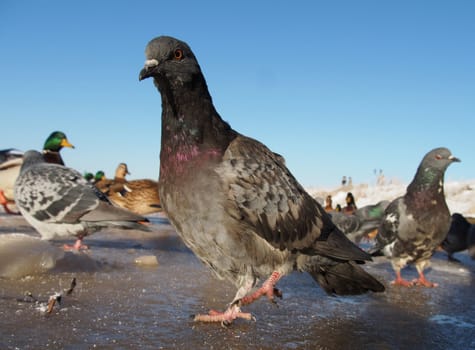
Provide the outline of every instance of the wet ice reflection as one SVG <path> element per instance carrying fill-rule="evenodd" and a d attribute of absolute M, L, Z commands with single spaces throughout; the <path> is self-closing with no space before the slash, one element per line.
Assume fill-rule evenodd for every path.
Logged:
<path fill-rule="evenodd" d="M 365 268 L 384 282 L 388 292 L 353 297 L 339 298 L 327 296 L 307 274 L 294 273 L 278 283 L 283 295 L 277 306 L 261 300 L 245 309 L 256 317 L 257 322 L 239 321 L 226 330 L 215 324 L 196 324 L 191 321 L 191 314 L 207 312 L 210 308 L 223 309 L 235 294 L 234 287 L 216 279 L 186 248 L 163 218 L 152 219 L 154 232 L 118 231 L 99 232 L 87 238 L 85 243 L 91 247 L 89 252 L 80 254 L 66 253 L 47 271 L 31 272 L 28 277 L 0 278 L 0 349 L 72 348 L 129 349 L 191 349 L 400 349 L 417 347 L 423 349 L 464 349 L 475 348 L 475 313 L 474 276 L 475 264 L 466 253 L 458 254 L 463 264 L 449 263 L 444 253 L 437 253 L 427 274 L 441 286 L 434 289 L 390 287 L 389 282 L 394 276 L 389 262 L 383 258 L 377 258 Z M 65 291 L 74 276 L 78 284 L 70 296 L 63 296 L 61 303 L 49 314 L 38 311 L 38 304 L 20 301 L 28 290 L 43 304 L 53 293 Z M 136 260 L 147 256 L 156 258 L 158 265 L 137 265 Z M 51 243 L 34 241 L 35 245 L 47 243 L 55 252 L 65 241 L 56 241 Z M 406 272 L 408 278 L 417 277 L 417 270 L 409 268 Z M 2 263 L 10 264 L 9 258 L 1 254 Z M 17 259 L 18 251 L 9 257 Z M 29 236 L 36 237 L 33 232 L 28 232 Z"/>

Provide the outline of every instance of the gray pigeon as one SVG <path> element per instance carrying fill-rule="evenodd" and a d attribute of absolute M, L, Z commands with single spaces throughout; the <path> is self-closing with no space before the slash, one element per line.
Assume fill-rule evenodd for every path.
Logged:
<path fill-rule="evenodd" d="M 84 236 L 107 227 L 115 227 L 129 229 L 149 230 L 146 225 L 147 219 L 123 209 L 115 207 L 93 186 L 87 182 L 79 172 L 61 165 L 46 163 L 41 153 L 32 150 L 26 152 L 20 172 L 15 184 L 15 197 L 17 205 L 25 219 L 39 232 L 43 239 L 50 239 L 63 237 L 76 236 L 77 240 L 73 249 L 83 248 L 82 241 Z"/>
<path fill-rule="evenodd" d="M 378 229 L 384 214 L 385 209 L 389 205 L 389 201 L 384 200 L 372 205 L 368 205 L 358 209 L 351 214 L 347 214 L 335 211 L 329 213 L 333 221 L 336 225 L 349 239 L 357 244 L 359 244 L 363 238 L 368 238 L 370 234 Z"/>
<path fill-rule="evenodd" d="M 237 289 L 237 293 L 224 313 L 213 312 L 195 317 L 195 321 L 231 323 L 236 318 L 251 318 L 250 314 L 241 312 L 241 307 L 265 295 L 272 301 L 275 295 L 281 295 L 274 287 L 281 277 L 295 270 L 306 271 L 330 294 L 359 294 L 369 291 L 381 292 L 385 287 L 357 264 L 371 257 L 352 243 L 337 229 L 323 209 L 301 186 L 286 167 L 282 157 L 274 153 L 261 143 L 238 133 L 223 121 L 215 109 L 200 67 L 192 51 L 186 43 L 170 37 L 157 37 L 147 44 L 145 66 L 140 73 L 139 80 L 152 77 L 162 97 L 162 115 L 159 192 L 162 203 L 172 224 L 187 246 L 220 278 L 232 283 Z M 250 293 L 261 279 L 266 279 L 260 288 Z"/>
<path fill-rule="evenodd" d="M 405 195 L 394 200 L 387 208 L 376 238 L 376 245 L 370 252 L 375 253 L 380 250 L 390 259 L 396 274 L 396 278 L 393 284 L 407 286 L 415 284 L 431 287 L 437 286 L 425 278 L 423 271 L 429 266 L 431 257 L 438 246 L 442 243 L 449 229 L 451 216 L 444 196 L 444 174 L 449 165 L 460 160 L 452 155 L 448 148 L 436 148 L 427 153 L 418 167 L 415 177 L 408 187 Z M 402 278 L 400 272 L 408 264 L 415 264 L 420 278 L 410 282 Z"/>

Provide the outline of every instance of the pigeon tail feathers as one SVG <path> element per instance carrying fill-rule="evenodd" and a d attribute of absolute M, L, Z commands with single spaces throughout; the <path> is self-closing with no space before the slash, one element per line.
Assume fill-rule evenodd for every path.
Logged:
<path fill-rule="evenodd" d="M 384 285 L 382 284 L 368 273 L 361 267 L 352 262 L 342 263 L 337 264 L 318 266 L 319 267 L 308 271 L 313 278 L 328 294 L 341 295 L 356 295 L 363 294 L 369 291 L 380 292 L 386 291 Z"/>

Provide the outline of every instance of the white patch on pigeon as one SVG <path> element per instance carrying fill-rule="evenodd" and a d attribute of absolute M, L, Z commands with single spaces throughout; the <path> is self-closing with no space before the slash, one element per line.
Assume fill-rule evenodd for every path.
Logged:
<path fill-rule="evenodd" d="M 393 223 L 395 223 L 397 220 L 397 218 L 395 214 L 391 213 L 391 214 L 387 216 L 385 220 L 388 222 Z"/>
<path fill-rule="evenodd" d="M 383 254 L 386 256 L 392 256 L 392 252 L 395 244 L 395 242 L 390 243 L 392 244 L 386 245 L 383 249 Z"/>

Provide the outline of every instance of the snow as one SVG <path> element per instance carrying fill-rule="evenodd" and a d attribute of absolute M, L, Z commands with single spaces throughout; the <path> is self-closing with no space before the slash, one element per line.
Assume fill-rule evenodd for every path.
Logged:
<path fill-rule="evenodd" d="M 311 195 L 319 200 L 323 205 L 323 199 L 328 195 L 332 195 L 333 207 L 339 204 L 343 207 L 346 205 L 345 199 L 348 192 L 352 192 L 355 198 L 357 207 L 363 207 L 371 204 L 375 204 L 382 200 L 392 200 L 404 194 L 408 185 L 397 182 L 379 184 L 357 184 L 342 186 L 335 188 L 322 188 L 316 187 L 306 188 Z M 475 180 L 467 180 L 463 181 L 453 181 L 445 182 L 444 190 L 448 207 L 452 213 L 458 212 L 466 217 L 475 217 Z"/>

